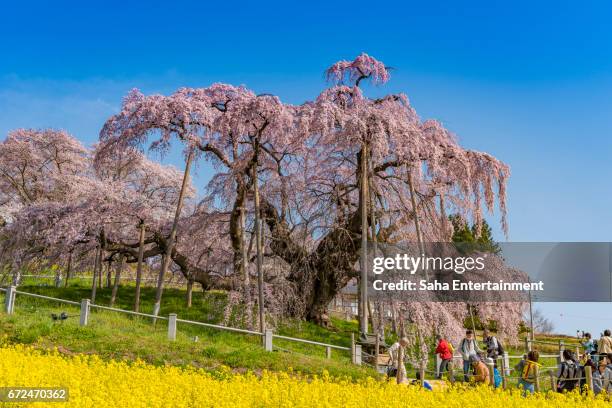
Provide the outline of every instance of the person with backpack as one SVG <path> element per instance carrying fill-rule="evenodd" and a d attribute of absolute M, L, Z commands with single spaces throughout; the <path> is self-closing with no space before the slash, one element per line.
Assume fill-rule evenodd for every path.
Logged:
<path fill-rule="evenodd" d="M 493 359 L 494 361 L 497 360 L 498 356 L 503 355 L 504 351 L 502 346 L 499 340 L 495 336 L 491 335 L 488 329 L 483 330 L 483 339 L 486 349 L 487 357 Z"/>
<path fill-rule="evenodd" d="M 470 380 L 468 376 L 471 367 L 470 356 L 477 355 L 482 352 L 477 343 L 474 337 L 474 334 L 472 330 L 467 330 L 465 338 L 463 338 L 459 345 L 459 352 L 462 354 L 463 364 L 464 379 L 466 382 Z"/>
<path fill-rule="evenodd" d="M 575 358 L 573 353 L 569 350 L 563 350 L 563 360 L 560 365 L 557 376 L 558 377 L 557 392 L 563 392 L 565 391 L 570 392 L 579 386 L 582 370 Z"/>
<path fill-rule="evenodd" d="M 535 384 L 537 376 L 537 371 L 539 356 L 539 352 L 535 350 L 532 350 L 514 367 L 515 371 L 519 375 L 518 388 L 523 388 L 523 395 L 526 395 L 528 391 L 531 395 L 535 392 Z"/>
<path fill-rule="evenodd" d="M 437 377 L 437 379 L 441 379 L 444 371 L 449 371 L 449 366 L 452 362 L 453 354 L 452 349 L 452 345 L 448 342 L 441 336 L 437 336 L 438 343 L 436 348 L 435 353 L 440 357 L 441 361 Z"/>

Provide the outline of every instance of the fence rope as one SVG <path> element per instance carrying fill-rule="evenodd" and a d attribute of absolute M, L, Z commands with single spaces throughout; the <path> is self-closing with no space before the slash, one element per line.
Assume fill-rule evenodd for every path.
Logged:
<path fill-rule="evenodd" d="M 150 314 L 143 313 L 137 312 L 121 309 L 104 306 L 96 304 L 90 304 L 90 308 L 95 308 L 127 314 L 140 316 L 150 318 L 164 320 L 168 320 L 168 318 L 163 316 L 157 316 Z"/>
<path fill-rule="evenodd" d="M 47 300 L 56 301 L 62 303 L 70 304 L 73 305 L 80 306 L 80 303 L 63 299 L 55 298 L 32 293 L 15 290 L 15 293 L 31 297 L 39 298 Z"/>
<path fill-rule="evenodd" d="M 224 330 L 237 332 L 254 335 L 263 336 L 261 332 L 244 329 L 236 328 L 228 326 L 225 326 L 208 323 L 180 319 L 176 318 L 177 323 L 182 323 L 196 325 Z"/>

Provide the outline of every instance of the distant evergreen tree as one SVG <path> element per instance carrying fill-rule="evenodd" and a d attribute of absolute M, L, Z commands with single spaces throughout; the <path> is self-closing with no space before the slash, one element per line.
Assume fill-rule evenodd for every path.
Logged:
<path fill-rule="evenodd" d="M 473 224 L 469 226 L 467 221 L 458 214 L 455 214 L 448 217 L 453 226 L 454 230 L 452 238 L 452 242 L 455 243 L 460 252 L 465 253 L 469 253 L 475 251 L 489 252 L 490 253 L 499 254 L 501 250 L 498 244 L 493 240 L 491 228 L 485 220 L 483 220 L 480 230 L 480 234 L 479 235 L 477 225 Z"/>

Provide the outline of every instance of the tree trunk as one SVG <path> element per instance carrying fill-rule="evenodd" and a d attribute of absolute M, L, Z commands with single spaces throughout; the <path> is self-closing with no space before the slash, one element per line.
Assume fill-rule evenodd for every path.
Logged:
<path fill-rule="evenodd" d="M 61 275 L 61 270 L 58 265 L 58 267 L 55 274 L 54 280 L 54 284 L 56 288 L 59 288 L 61 285 L 61 279 L 62 273 Z"/>
<path fill-rule="evenodd" d="M 413 213 L 413 217 L 415 224 L 415 228 L 417 237 L 418 247 L 421 254 L 424 255 L 425 251 L 423 239 L 420 224 L 420 220 L 418 212 L 415 189 L 413 183 L 412 173 L 411 169 L 408 169 L 408 184 L 410 192 L 410 196 Z M 424 269 L 425 275 L 426 280 L 429 280 L 428 273 L 426 269 Z"/>
<path fill-rule="evenodd" d="M 395 303 L 394 301 L 391 301 L 391 305 L 392 323 L 392 330 L 394 334 L 399 335 L 399 327 L 398 323 L 397 314 Z"/>
<path fill-rule="evenodd" d="M 125 261 L 125 257 L 121 254 L 120 257 L 115 275 L 115 277 L 111 295 L 110 306 L 113 307 L 115 303 L 118 290 L 121 276 L 124 267 Z M 109 268 L 110 270 L 110 266 L 109 264 Z"/>
<path fill-rule="evenodd" d="M 137 266 L 136 277 L 136 285 L 135 292 L 134 311 L 139 313 L 140 302 L 141 282 L 142 276 L 143 262 L 144 252 L 145 230 L 145 225 L 142 221 L 139 226 L 139 245 Z"/>
<path fill-rule="evenodd" d="M 67 263 L 66 276 L 64 284 L 64 287 L 68 287 L 68 283 L 70 278 L 71 278 L 72 260 L 73 251 L 70 251 Z"/>
<path fill-rule="evenodd" d="M 153 313 L 156 317 L 159 313 L 163 289 L 164 278 L 169 268 L 172 257 L 172 251 L 173 249 L 181 213 L 186 189 L 189 177 L 191 163 L 194 153 L 194 149 L 190 148 L 186 162 L 184 174 L 180 191 L 177 204 L 175 215 L 172 226 L 161 268 L 157 285 L 154 308 Z"/>
<path fill-rule="evenodd" d="M 263 287 L 264 283 L 263 276 L 263 260 L 262 237 L 262 232 L 260 220 L 260 206 L 257 169 L 257 161 L 253 167 L 254 204 L 255 210 L 255 226 L 254 224 L 256 239 L 257 263 L 258 287 L 258 297 L 259 319 L 259 326 L 261 334 L 265 332 L 265 311 Z"/>
<path fill-rule="evenodd" d="M 95 255 L 95 260 L 93 274 L 92 288 L 91 297 L 91 303 L 95 303 L 97 290 L 97 284 L 98 270 L 100 266 L 101 260 L 101 248 L 102 247 L 98 246 Z"/>
<path fill-rule="evenodd" d="M 253 307 L 251 295 L 251 289 L 249 272 L 248 267 L 248 262 L 249 256 L 246 241 L 246 212 L 245 207 L 246 203 L 246 199 L 244 199 L 240 211 L 240 217 L 241 239 L 240 244 L 241 246 L 242 256 L 243 289 L 246 312 L 247 327 L 251 329 L 253 325 Z"/>
<path fill-rule="evenodd" d="M 439 196 L 440 215 L 441 219 L 441 241 L 444 242 L 452 238 L 448 229 L 448 221 L 446 213 L 446 206 L 444 192 L 441 192 Z"/>
<path fill-rule="evenodd" d="M 193 287 L 194 281 L 191 279 L 189 279 L 187 283 L 186 303 L 187 308 L 191 308 L 192 306 L 192 299 Z"/>
<path fill-rule="evenodd" d="M 106 288 L 109 289 L 111 288 L 112 284 L 112 261 L 110 258 L 107 263 L 106 283 Z"/>

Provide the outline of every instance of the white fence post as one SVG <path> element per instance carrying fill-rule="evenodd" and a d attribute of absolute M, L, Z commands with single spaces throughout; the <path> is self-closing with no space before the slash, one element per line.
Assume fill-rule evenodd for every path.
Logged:
<path fill-rule="evenodd" d="M 168 338 L 171 342 L 176 340 L 177 318 L 177 314 L 173 313 L 171 313 L 170 315 L 169 313 L 168 328 Z"/>
<path fill-rule="evenodd" d="M 264 346 L 266 351 L 271 352 L 273 351 L 273 331 L 270 329 L 266 329 L 264 335 Z"/>
<path fill-rule="evenodd" d="M 504 352 L 503 355 L 504 362 L 505 368 L 505 376 L 510 376 L 510 365 L 509 356 L 508 352 Z"/>
<path fill-rule="evenodd" d="M 88 322 L 89 315 L 90 309 L 90 299 L 82 299 L 81 303 L 80 314 L 80 326 L 87 326 Z"/>
<path fill-rule="evenodd" d="M 327 346 L 326 349 L 326 357 L 327 359 L 331 359 L 331 354 L 332 352 L 331 347 Z"/>
<path fill-rule="evenodd" d="M 14 313 L 14 309 L 16 293 L 16 286 L 9 286 L 6 291 L 5 294 L 6 298 L 5 299 L 5 309 L 7 314 L 12 314 Z"/>
<path fill-rule="evenodd" d="M 362 345 L 358 344 L 355 344 L 354 364 L 359 365 L 359 366 L 362 365 Z"/>

